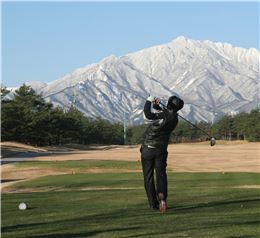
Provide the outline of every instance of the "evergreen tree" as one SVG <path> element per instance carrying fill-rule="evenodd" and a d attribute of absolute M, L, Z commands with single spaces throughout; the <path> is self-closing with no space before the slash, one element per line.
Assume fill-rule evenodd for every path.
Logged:
<path fill-rule="evenodd" d="M 29 86 L 24 85 L 15 91 L 15 95 L 14 100 L 11 100 L 6 103 L 2 104 L 2 121 L 1 119 L 2 127 L 2 140 L 15 140 L 26 143 L 38 144 L 45 137 L 46 129 L 46 123 L 44 123 L 49 114 L 50 109 L 52 108 L 52 104 L 46 103 L 41 96 L 36 94 L 34 90 Z"/>
<path fill-rule="evenodd" d="M 234 117 L 234 127 L 236 134 L 236 139 L 241 140 L 246 140 L 247 138 L 247 127 L 248 113 L 244 112 L 242 112 L 238 114 Z"/>
<path fill-rule="evenodd" d="M 4 100 L 5 102 L 4 98 L 10 91 L 4 86 L 2 84 L 1 89 L 1 100 L 2 104 Z"/>
<path fill-rule="evenodd" d="M 235 134 L 235 130 L 234 119 L 233 117 L 229 115 L 225 115 L 225 116 L 221 118 L 218 122 L 213 125 L 213 134 L 218 138 L 226 140 L 231 140 L 234 134 Z"/>
<path fill-rule="evenodd" d="M 246 121 L 246 132 L 247 140 L 250 141 L 260 141 L 260 108 L 258 108 L 256 109 L 251 111 Z"/>
<path fill-rule="evenodd" d="M 142 143 L 143 137 L 143 135 L 147 127 L 147 125 L 136 125 L 138 126 L 133 126 L 128 129 L 129 132 L 128 137 L 130 139 L 127 141 L 131 144 L 138 144 Z"/>
<path fill-rule="evenodd" d="M 1 112 L 2 141 L 9 140 L 17 141 L 34 145 L 56 145 L 69 143 L 90 144 L 124 144 L 124 138 L 123 125 L 118 123 L 112 123 L 106 120 L 99 118 L 96 119 L 88 118 L 73 105 L 66 111 L 59 107 L 54 108 L 52 104 L 45 102 L 42 96 L 37 94 L 30 86 L 24 85 L 15 91 L 14 100 L 2 100 L 8 91 L 5 87 L 1 87 L 1 99 L 2 103 Z M 260 109 L 258 108 L 248 113 L 243 112 L 233 116 L 226 115 L 217 122 L 213 124 L 202 122 L 196 123 L 197 126 L 210 133 L 212 128 L 212 135 L 219 139 L 246 139 L 250 141 L 260 141 Z M 170 142 L 176 143 L 190 141 L 206 140 L 204 133 L 192 127 L 184 121 L 180 120 L 178 126 L 171 135 Z M 133 126 L 127 129 L 127 143 L 134 144 L 142 143 L 143 133 L 148 125 Z"/>

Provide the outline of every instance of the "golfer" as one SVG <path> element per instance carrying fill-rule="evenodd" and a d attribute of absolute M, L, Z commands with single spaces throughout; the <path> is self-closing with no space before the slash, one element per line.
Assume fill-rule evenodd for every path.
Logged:
<path fill-rule="evenodd" d="M 144 134 L 143 141 L 140 151 L 141 153 L 141 157 L 144 180 L 144 184 L 149 204 L 151 208 L 155 210 L 160 209 L 161 212 L 166 212 L 167 208 L 167 173 L 166 175 L 167 157 L 168 154 L 167 149 L 169 140 L 171 132 L 176 128 L 178 121 L 177 111 L 178 111 L 183 107 L 184 103 L 179 97 L 172 96 L 168 99 L 167 108 L 163 109 L 160 106 L 160 99 L 149 96 L 146 101 L 144 107 L 144 115 L 146 120 L 148 120 L 149 124 Z M 154 173 L 154 169 L 156 172 L 156 185 L 155 187 Z"/>

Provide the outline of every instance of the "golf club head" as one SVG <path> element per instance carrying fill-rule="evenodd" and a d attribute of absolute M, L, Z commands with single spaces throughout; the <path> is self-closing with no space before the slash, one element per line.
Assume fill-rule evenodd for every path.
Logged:
<path fill-rule="evenodd" d="M 210 140 L 210 145 L 213 146 L 216 144 L 216 139 L 212 137 Z"/>

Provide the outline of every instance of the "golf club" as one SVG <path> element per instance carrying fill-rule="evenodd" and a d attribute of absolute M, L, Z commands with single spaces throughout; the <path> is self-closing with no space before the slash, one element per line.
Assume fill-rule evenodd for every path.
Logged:
<path fill-rule="evenodd" d="M 183 117 L 181 116 L 177 113 L 178 116 L 191 125 L 197 129 L 201 131 L 208 136 L 209 136 L 210 140 L 210 145 L 213 146 L 216 144 L 216 139 L 209 134 L 204 130 L 200 128 Z M 163 103 L 159 102 L 160 104 L 161 105 L 162 105 L 164 109 L 168 109 L 167 108 Z"/>

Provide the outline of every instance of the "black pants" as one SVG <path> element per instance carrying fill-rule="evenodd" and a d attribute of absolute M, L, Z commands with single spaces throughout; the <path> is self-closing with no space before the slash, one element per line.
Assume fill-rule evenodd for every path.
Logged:
<path fill-rule="evenodd" d="M 167 199 L 167 176 L 166 172 L 167 162 L 167 157 L 168 153 L 166 149 L 149 148 L 146 146 L 142 146 L 141 150 L 141 157 L 142 165 L 144 180 L 144 184 L 146 192 L 150 207 L 153 207 L 158 205 L 158 195 L 163 193 L 164 199 Z M 156 172 L 156 186 L 155 188 L 154 173 L 154 169 Z"/>

